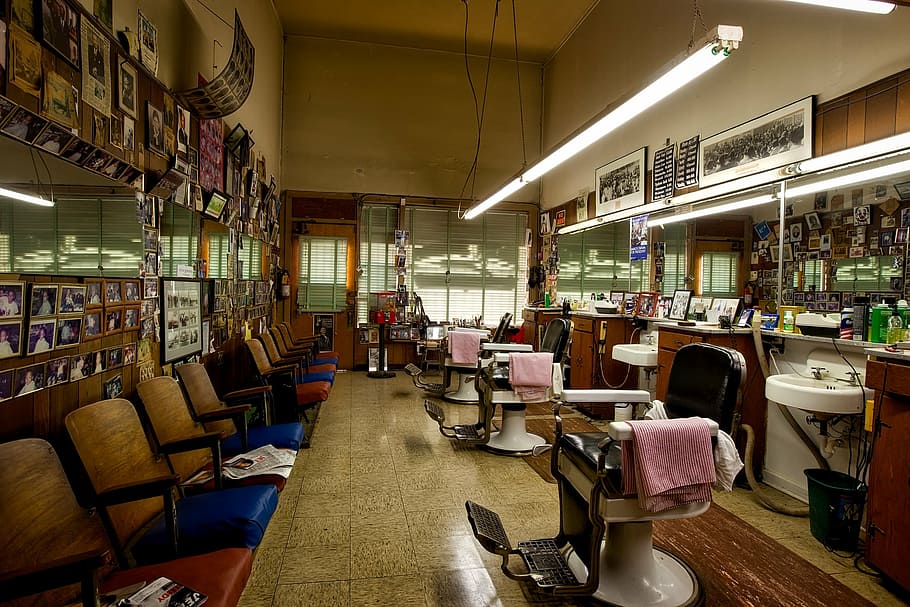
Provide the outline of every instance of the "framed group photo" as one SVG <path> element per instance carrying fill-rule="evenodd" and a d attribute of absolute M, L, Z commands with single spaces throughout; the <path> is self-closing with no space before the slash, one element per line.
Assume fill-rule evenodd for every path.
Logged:
<path fill-rule="evenodd" d="M 643 205 L 645 201 L 645 183 L 647 148 L 643 147 L 636 151 L 600 167 L 595 171 L 596 215 L 599 216 L 623 209 Z"/>
<path fill-rule="evenodd" d="M 161 296 L 163 332 L 161 348 L 162 356 L 162 364 L 167 364 L 194 354 L 198 354 L 202 351 L 201 310 L 201 283 L 195 280 L 183 279 L 162 279 Z"/>
<path fill-rule="evenodd" d="M 51 48 L 74 68 L 80 69 L 80 14 L 64 0 L 41 0 L 40 7 L 41 40 Z"/>

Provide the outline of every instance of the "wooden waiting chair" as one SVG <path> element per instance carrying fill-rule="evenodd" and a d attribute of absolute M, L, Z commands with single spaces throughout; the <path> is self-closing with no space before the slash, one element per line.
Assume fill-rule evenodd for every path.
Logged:
<path fill-rule="evenodd" d="M 298 421 L 301 414 L 308 422 L 307 411 L 316 408 L 330 396 L 331 384 L 325 381 L 297 382 L 297 367 L 293 365 L 274 366 L 269 359 L 261 341 L 253 339 L 244 342 L 246 348 L 252 358 L 258 379 L 261 384 L 271 386 L 275 395 L 277 408 L 276 415 L 280 420 Z"/>
<path fill-rule="evenodd" d="M 304 382 L 321 381 L 334 382 L 335 371 L 336 367 L 334 364 L 310 365 L 310 355 L 308 354 L 298 356 L 282 357 L 272 335 L 268 333 L 262 333 L 257 337 L 261 341 L 271 363 L 276 366 L 287 365 L 299 365 L 302 373 L 299 377 L 300 381 Z"/>
<path fill-rule="evenodd" d="M 225 437 L 221 443 L 222 455 L 227 457 L 269 444 L 279 448 L 285 448 L 295 450 L 309 446 L 302 424 L 296 422 L 246 428 L 244 415 L 239 426 L 223 414 L 235 411 L 236 407 L 228 406 L 225 401 L 235 401 L 253 396 L 271 397 L 272 386 L 259 386 L 226 393 L 223 400 L 219 398 L 204 365 L 197 363 L 189 363 L 178 366 L 176 370 L 187 398 L 192 413 L 196 420 L 202 422 L 207 430 L 219 431 Z"/>
<path fill-rule="evenodd" d="M 81 407 L 66 416 L 65 425 L 89 479 L 96 503 L 108 529 L 116 555 L 121 563 L 134 561 L 145 564 L 232 547 L 255 548 L 260 542 L 266 527 L 277 506 L 278 492 L 273 484 L 253 485 L 200 493 L 177 500 L 173 491 L 180 478 L 170 470 L 168 463 L 151 449 L 136 409 L 126 399 L 109 399 Z M 134 501 L 121 503 L 126 498 Z M 180 544 L 175 543 L 179 533 Z"/>
<path fill-rule="evenodd" d="M 109 571 L 111 546 L 100 519 L 78 504 L 54 448 L 43 439 L 29 438 L 0 444 L 0 496 L 0 516 L 4 522 L 0 532 L 0 594 L 6 601 L 46 592 L 40 599 L 41 604 L 68 604 L 80 597 L 83 607 L 95 607 L 99 594 L 164 577 L 170 578 L 208 596 L 206 605 L 213 607 L 232 607 L 237 604 L 251 571 L 252 553 L 249 548 L 234 548 L 127 570 Z M 120 490 L 120 497 L 126 497 L 126 491 Z"/>
<path fill-rule="evenodd" d="M 297 345 L 308 345 L 314 349 L 314 363 L 319 364 L 333 359 L 333 363 L 337 364 L 339 357 L 338 353 L 334 351 L 320 351 L 318 345 L 318 337 L 314 336 L 299 336 L 295 333 L 291 324 L 287 322 L 284 322 L 279 325 L 279 329 L 286 337 L 289 343 Z"/>

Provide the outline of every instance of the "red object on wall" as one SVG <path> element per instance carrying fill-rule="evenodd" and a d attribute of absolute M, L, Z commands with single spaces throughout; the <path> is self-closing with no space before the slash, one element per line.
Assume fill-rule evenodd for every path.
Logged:
<path fill-rule="evenodd" d="M 375 312 L 375 322 L 378 324 L 385 324 L 386 320 L 385 319 L 385 312 L 380 310 Z"/>

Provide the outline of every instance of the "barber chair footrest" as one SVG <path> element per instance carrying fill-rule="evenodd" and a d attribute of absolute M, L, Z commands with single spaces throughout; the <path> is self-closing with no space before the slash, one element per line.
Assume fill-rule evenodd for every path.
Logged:
<path fill-rule="evenodd" d="M 529 572 L 537 575 L 535 582 L 540 588 L 563 586 L 580 585 L 554 540 L 550 539 L 539 539 L 519 542 L 518 549 Z"/>
<path fill-rule="evenodd" d="M 446 387 L 443 383 L 433 383 L 424 381 L 420 376 L 424 373 L 418 366 L 412 363 L 410 363 L 405 366 L 405 370 L 412 378 L 415 387 L 433 393 L 441 395 L 445 391 Z"/>
<path fill-rule="evenodd" d="M 460 424 L 452 427 L 456 439 L 460 440 L 473 441 L 479 440 L 483 437 L 482 429 L 475 424 Z"/>
<path fill-rule="evenodd" d="M 413 377 L 419 376 L 423 371 L 416 365 L 412 363 L 407 363 L 404 368 L 407 373 Z"/>
<path fill-rule="evenodd" d="M 512 551 L 512 547 L 506 531 L 498 514 L 491 510 L 468 499 L 465 503 L 468 517 L 474 536 L 487 551 L 496 554 L 505 555 Z"/>
<path fill-rule="evenodd" d="M 437 403 L 425 399 L 424 404 L 425 410 L 429 417 L 430 417 L 440 425 L 444 424 L 445 420 L 445 413 L 442 407 Z"/>

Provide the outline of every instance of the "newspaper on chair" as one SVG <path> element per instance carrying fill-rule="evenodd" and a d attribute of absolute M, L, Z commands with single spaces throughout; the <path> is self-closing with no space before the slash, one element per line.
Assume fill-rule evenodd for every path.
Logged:
<path fill-rule="evenodd" d="M 224 462 L 222 468 L 224 478 L 236 480 L 259 475 L 278 475 L 288 478 L 292 469 L 296 455 L 294 451 L 287 449 L 278 449 L 271 445 L 265 445 L 258 448 L 236 456 Z"/>

